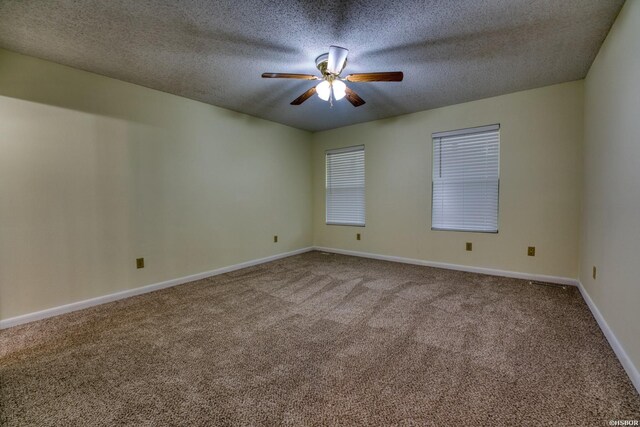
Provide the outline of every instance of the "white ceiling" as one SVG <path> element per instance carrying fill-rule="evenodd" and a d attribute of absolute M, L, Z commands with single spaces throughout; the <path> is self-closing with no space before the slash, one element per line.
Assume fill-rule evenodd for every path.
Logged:
<path fill-rule="evenodd" d="M 624 0 L 446 0 L 298 1 L 236 0 L 230 1 L 176 0 L 0 0 L 0 46 L 5 48 L 307 130 L 317 131 L 583 78 L 623 4 Z M 317 73 L 313 60 L 333 43 L 351 50 L 344 74 L 377 71 L 403 71 L 406 79 L 399 83 L 352 83 L 348 84 L 368 103 L 355 109 L 344 99 L 332 107 L 315 96 L 300 106 L 290 106 L 290 102 L 314 84 L 310 81 L 260 78 L 263 72 Z"/>

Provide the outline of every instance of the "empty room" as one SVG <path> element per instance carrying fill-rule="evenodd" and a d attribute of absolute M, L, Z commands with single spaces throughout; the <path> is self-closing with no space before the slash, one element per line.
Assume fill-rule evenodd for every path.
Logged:
<path fill-rule="evenodd" d="M 353 426 L 639 426 L 640 415 L 640 0 L 264 1 L 0 0 L 0 426 L 219 426 L 330 425 Z"/>

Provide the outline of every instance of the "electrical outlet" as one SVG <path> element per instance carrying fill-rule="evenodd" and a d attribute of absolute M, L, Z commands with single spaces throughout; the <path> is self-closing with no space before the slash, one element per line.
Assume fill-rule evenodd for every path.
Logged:
<path fill-rule="evenodd" d="M 466 251 L 472 251 L 472 242 L 466 242 Z"/>
<path fill-rule="evenodd" d="M 274 235 L 273 239 L 274 243 L 277 243 L 278 241 L 278 236 L 276 235 Z"/>
<path fill-rule="evenodd" d="M 597 270 L 596 266 L 593 266 L 592 271 L 592 276 L 595 281 L 597 274 Z"/>
<path fill-rule="evenodd" d="M 358 233 L 356 235 L 356 240 L 361 240 L 361 235 L 362 234 Z"/>
<path fill-rule="evenodd" d="M 137 258 L 136 261 L 136 265 L 137 269 L 145 268 L 144 267 L 144 258 Z"/>
<path fill-rule="evenodd" d="M 529 246 L 528 248 L 527 255 L 532 257 L 535 256 L 536 252 L 536 250 L 535 246 Z"/>

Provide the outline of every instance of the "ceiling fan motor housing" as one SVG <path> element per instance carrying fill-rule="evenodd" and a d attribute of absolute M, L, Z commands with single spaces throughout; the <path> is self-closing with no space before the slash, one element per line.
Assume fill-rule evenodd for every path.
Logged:
<path fill-rule="evenodd" d="M 329 54 L 325 53 L 318 56 L 315 61 L 316 65 L 316 66 L 322 75 L 326 77 L 329 76 L 333 75 L 334 76 L 338 76 L 342 71 L 346 65 L 347 62 L 345 58 L 345 60 L 342 68 L 339 73 L 335 74 L 330 73 L 327 69 L 328 67 L 328 60 Z"/>

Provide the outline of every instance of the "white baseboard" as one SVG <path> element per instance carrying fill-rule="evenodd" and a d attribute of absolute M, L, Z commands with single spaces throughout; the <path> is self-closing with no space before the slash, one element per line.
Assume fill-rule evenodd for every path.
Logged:
<path fill-rule="evenodd" d="M 169 280 L 132 289 L 122 291 L 107 295 L 76 302 L 2 320 L 0 320 L 0 329 L 3 329 L 63 314 L 98 305 L 170 287 L 222 274 L 291 256 L 307 252 L 312 251 L 313 247 L 308 247 L 263 258 L 252 260 L 237 264 L 179 278 Z"/>
<path fill-rule="evenodd" d="M 640 374 L 637 368 L 633 363 L 621 344 L 584 287 L 581 282 L 578 282 L 578 287 L 584 299 L 605 336 L 636 389 L 640 394 Z"/>
<path fill-rule="evenodd" d="M 314 246 L 314 250 L 361 257 L 402 263 L 432 267 L 469 272 L 535 281 L 551 283 L 574 286 L 578 286 L 578 281 L 572 278 L 535 274 L 510 271 L 479 267 L 437 262 L 408 258 L 370 253 Z"/>

